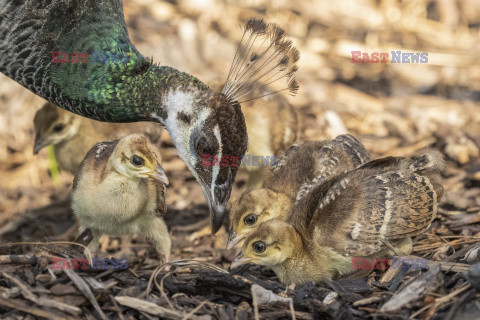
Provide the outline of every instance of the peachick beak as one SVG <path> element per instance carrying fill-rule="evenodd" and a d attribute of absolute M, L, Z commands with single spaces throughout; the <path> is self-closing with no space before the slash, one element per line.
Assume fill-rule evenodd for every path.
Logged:
<path fill-rule="evenodd" d="M 236 246 L 238 243 L 245 239 L 246 236 L 244 234 L 238 235 L 236 235 L 236 232 L 232 231 L 231 232 L 229 235 L 229 238 L 227 244 L 227 249 L 229 250 Z"/>
<path fill-rule="evenodd" d="M 250 259 L 246 258 L 243 257 L 243 253 L 241 252 L 235 259 L 232 263 L 230 269 L 233 269 L 246 264 L 249 263 L 250 263 Z"/>
<path fill-rule="evenodd" d="M 165 184 L 167 186 L 169 185 L 169 181 L 167 176 L 163 169 L 160 165 L 157 165 L 156 169 L 155 170 L 151 176 L 154 179 L 160 182 Z"/>
<path fill-rule="evenodd" d="M 39 137 L 40 136 L 36 136 L 34 145 L 33 152 L 34 155 L 38 154 L 39 151 L 48 145 L 48 144 L 44 139 Z"/>

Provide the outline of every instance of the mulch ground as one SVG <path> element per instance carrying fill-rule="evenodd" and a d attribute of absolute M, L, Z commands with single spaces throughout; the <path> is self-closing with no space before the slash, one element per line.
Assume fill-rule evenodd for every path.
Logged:
<path fill-rule="evenodd" d="M 445 194 L 439 207 L 438 217 L 427 232 L 415 238 L 412 255 L 403 265 L 377 270 L 362 278 L 334 280 L 292 288 L 281 285 L 272 270 L 257 266 L 246 266 L 232 271 L 228 268 L 238 252 L 226 250 L 227 235 L 223 228 L 215 237 L 208 234 L 208 210 L 199 186 L 178 157 L 168 137 L 164 139 L 163 147 L 165 167 L 171 183 L 167 193 L 168 210 L 165 217 L 171 231 L 173 244 L 172 263 L 161 266 L 151 245 L 139 236 L 104 239 L 98 258 L 128 259 L 128 268 L 78 269 L 52 269 L 52 257 L 84 259 L 82 246 L 71 244 L 77 235 L 72 227 L 75 223 L 69 202 L 72 177 L 64 172 L 53 180 L 49 171 L 51 164 L 46 153 L 33 157 L 33 114 L 44 102 L 2 75 L 0 79 L 0 281 L 0 318 L 8 319 L 62 318 L 67 319 L 383 319 L 480 319 L 480 64 L 478 44 L 480 40 L 480 6 L 474 1 L 421 1 L 402 3 L 391 1 L 342 1 L 337 6 L 329 2 L 289 1 L 172 1 L 166 2 L 125 0 L 125 10 L 128 27 L 133 41 L 142 53 L 154 56 L 154 60 L 194 74 L 207 83 L 217 84 L 224 80 L 241 30 L 240 21 L 253 15 L 280 22 L 299 48 L 302 56 L 298 78 L 301 88 L 297 97 L 289 97 L 289 101 L 298 108 L 304 122 L 304 136 L 306 140 L 329 138 L 346 131 L 356 136 L 374 156 L 399 155 L 407 156 L 430 149 L 438 150 L 446 156 L 447 168 L 443 175 Z M 429 52 L 428 64 L 351 64 L 351 50 L 371 51 Z M 240 172 L 232 194 L 232 201 L 246 189 L 247 173 Z M 88 241 L 88 234 L 78 242 Z"/>

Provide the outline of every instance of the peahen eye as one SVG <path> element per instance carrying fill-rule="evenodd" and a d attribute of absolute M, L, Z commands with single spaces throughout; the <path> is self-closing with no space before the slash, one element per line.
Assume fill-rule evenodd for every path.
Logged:
<path fill-rule="evenodd" d="M 144 159 L 141 157 L 137 155 L 133 155 L 131 159 L 131 163 L 135 166 L 139 167 L 144 165 Z"/>
<path fill-rule="evenodd" d="M 64 125 L 62 124 L 56 124 L 53 129 L 53 131 L 59 133 L 57 132 L 61 132 L 64 128 Z"/>
<path fill-rule="evenodd" d="M 257 221 L 257 217 L 253 214 L 251 214 L 247 215 L 244 219 L 244 221 L 245 225 L 250 226 L 254 225 Z"/>
<path fill-rule="evenodd" d="M 196 148 L 198 155 L 205 155 L 205 154 L 209 155 L 213 155 L 213 153 L 206 139 L 202 137 L 199 141 L 198 139 L 197 147 Z"/>
<path fill-rule="evenodd" d="M 253 250 L 257 253 L 263 253 L 265 251 L 266 247 L 266 245 L 261 241 L 256 241 L 258 242 L 254 242 L 252 245 Z"/>

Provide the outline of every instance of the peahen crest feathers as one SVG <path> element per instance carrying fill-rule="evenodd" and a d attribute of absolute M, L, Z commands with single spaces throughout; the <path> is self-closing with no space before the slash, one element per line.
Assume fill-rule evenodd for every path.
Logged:
<path fill-rule="evenodd" d="M 296 63 L 299 59 L 299 52 L 294 46 L 291 40 L 285 40 L 285 31 L 275 23 L 267 23 L 260 19 L 252 19 L 246 20 L 245 29 L 239 44 L 231 66 L 223 92 L 229 100 L 236 100 L 241 103 L 283 91 L 287 91 L 294 96 L 298 89 L 298 84 L 295 78 L 295 74 L 298 69 Z M 251 92 L 264 92 L 267 90 L 266 94 L 262 93 L 258 96 L 252 96 Z"/>

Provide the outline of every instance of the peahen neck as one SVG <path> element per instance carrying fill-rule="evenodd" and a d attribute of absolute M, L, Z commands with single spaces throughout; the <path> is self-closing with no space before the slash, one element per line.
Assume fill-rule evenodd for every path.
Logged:
<path fill-rule="evenodd" d="M 127 62 L 117 62 L 76 64 L 52 64 L 50 72 L 53 84 L 61 87 L 61 100 L 67 97 L 66 101 L 59 101 L 60 106 L 65 107 L 75 106 L 75 102 L 80 101 L 80 112 L 72 111 L 100 120 L 112 122 L 147 121 L 156 121 L 164 124 L 172 107 L 176 109 L 178 101 L 175 97 L 182 95 L 187 97 L 191 100 L 200 100 L 211 94 L 210 89 L 195 77 L 167 66 L 159 66 L 144 58 L 131 44 L 126 51 L 119 51 L 118 47 L 104 46 L 100 49 L 104 52 L 114 52 L 128 58 Z M 198 107 L 203 104 L 192 104 L 188 108 Z M 70 51 L 75 52 L 80 49 L 75 48 Z"/>
<path fill-rule="evenodd" d="M 11 0 L 7 0 L 0 12 L 0 71 L 35 93 L 67 110 L 96 120 L 112 122 L 127 122 L 149 120 L 165 123 L 169 106 L 164 103 L 171 100 L 167 96 L 180 92 L 196 97 L 207 94 L 211 91 L 195 77 L 171 68 L 156 65 L 141 55 L 131 42 L 125 22 L 121 0 L 26 1 L 21 3 Z M 90 53 L 87 63 L 76 62 L 52 63 L 52 50 L 68 54 L 71 61 L 73 53 Z M 106 53 L 127 57 L 122 61 L 113 61 L 97 63 L 91 61 L 93 52 Z"/>

